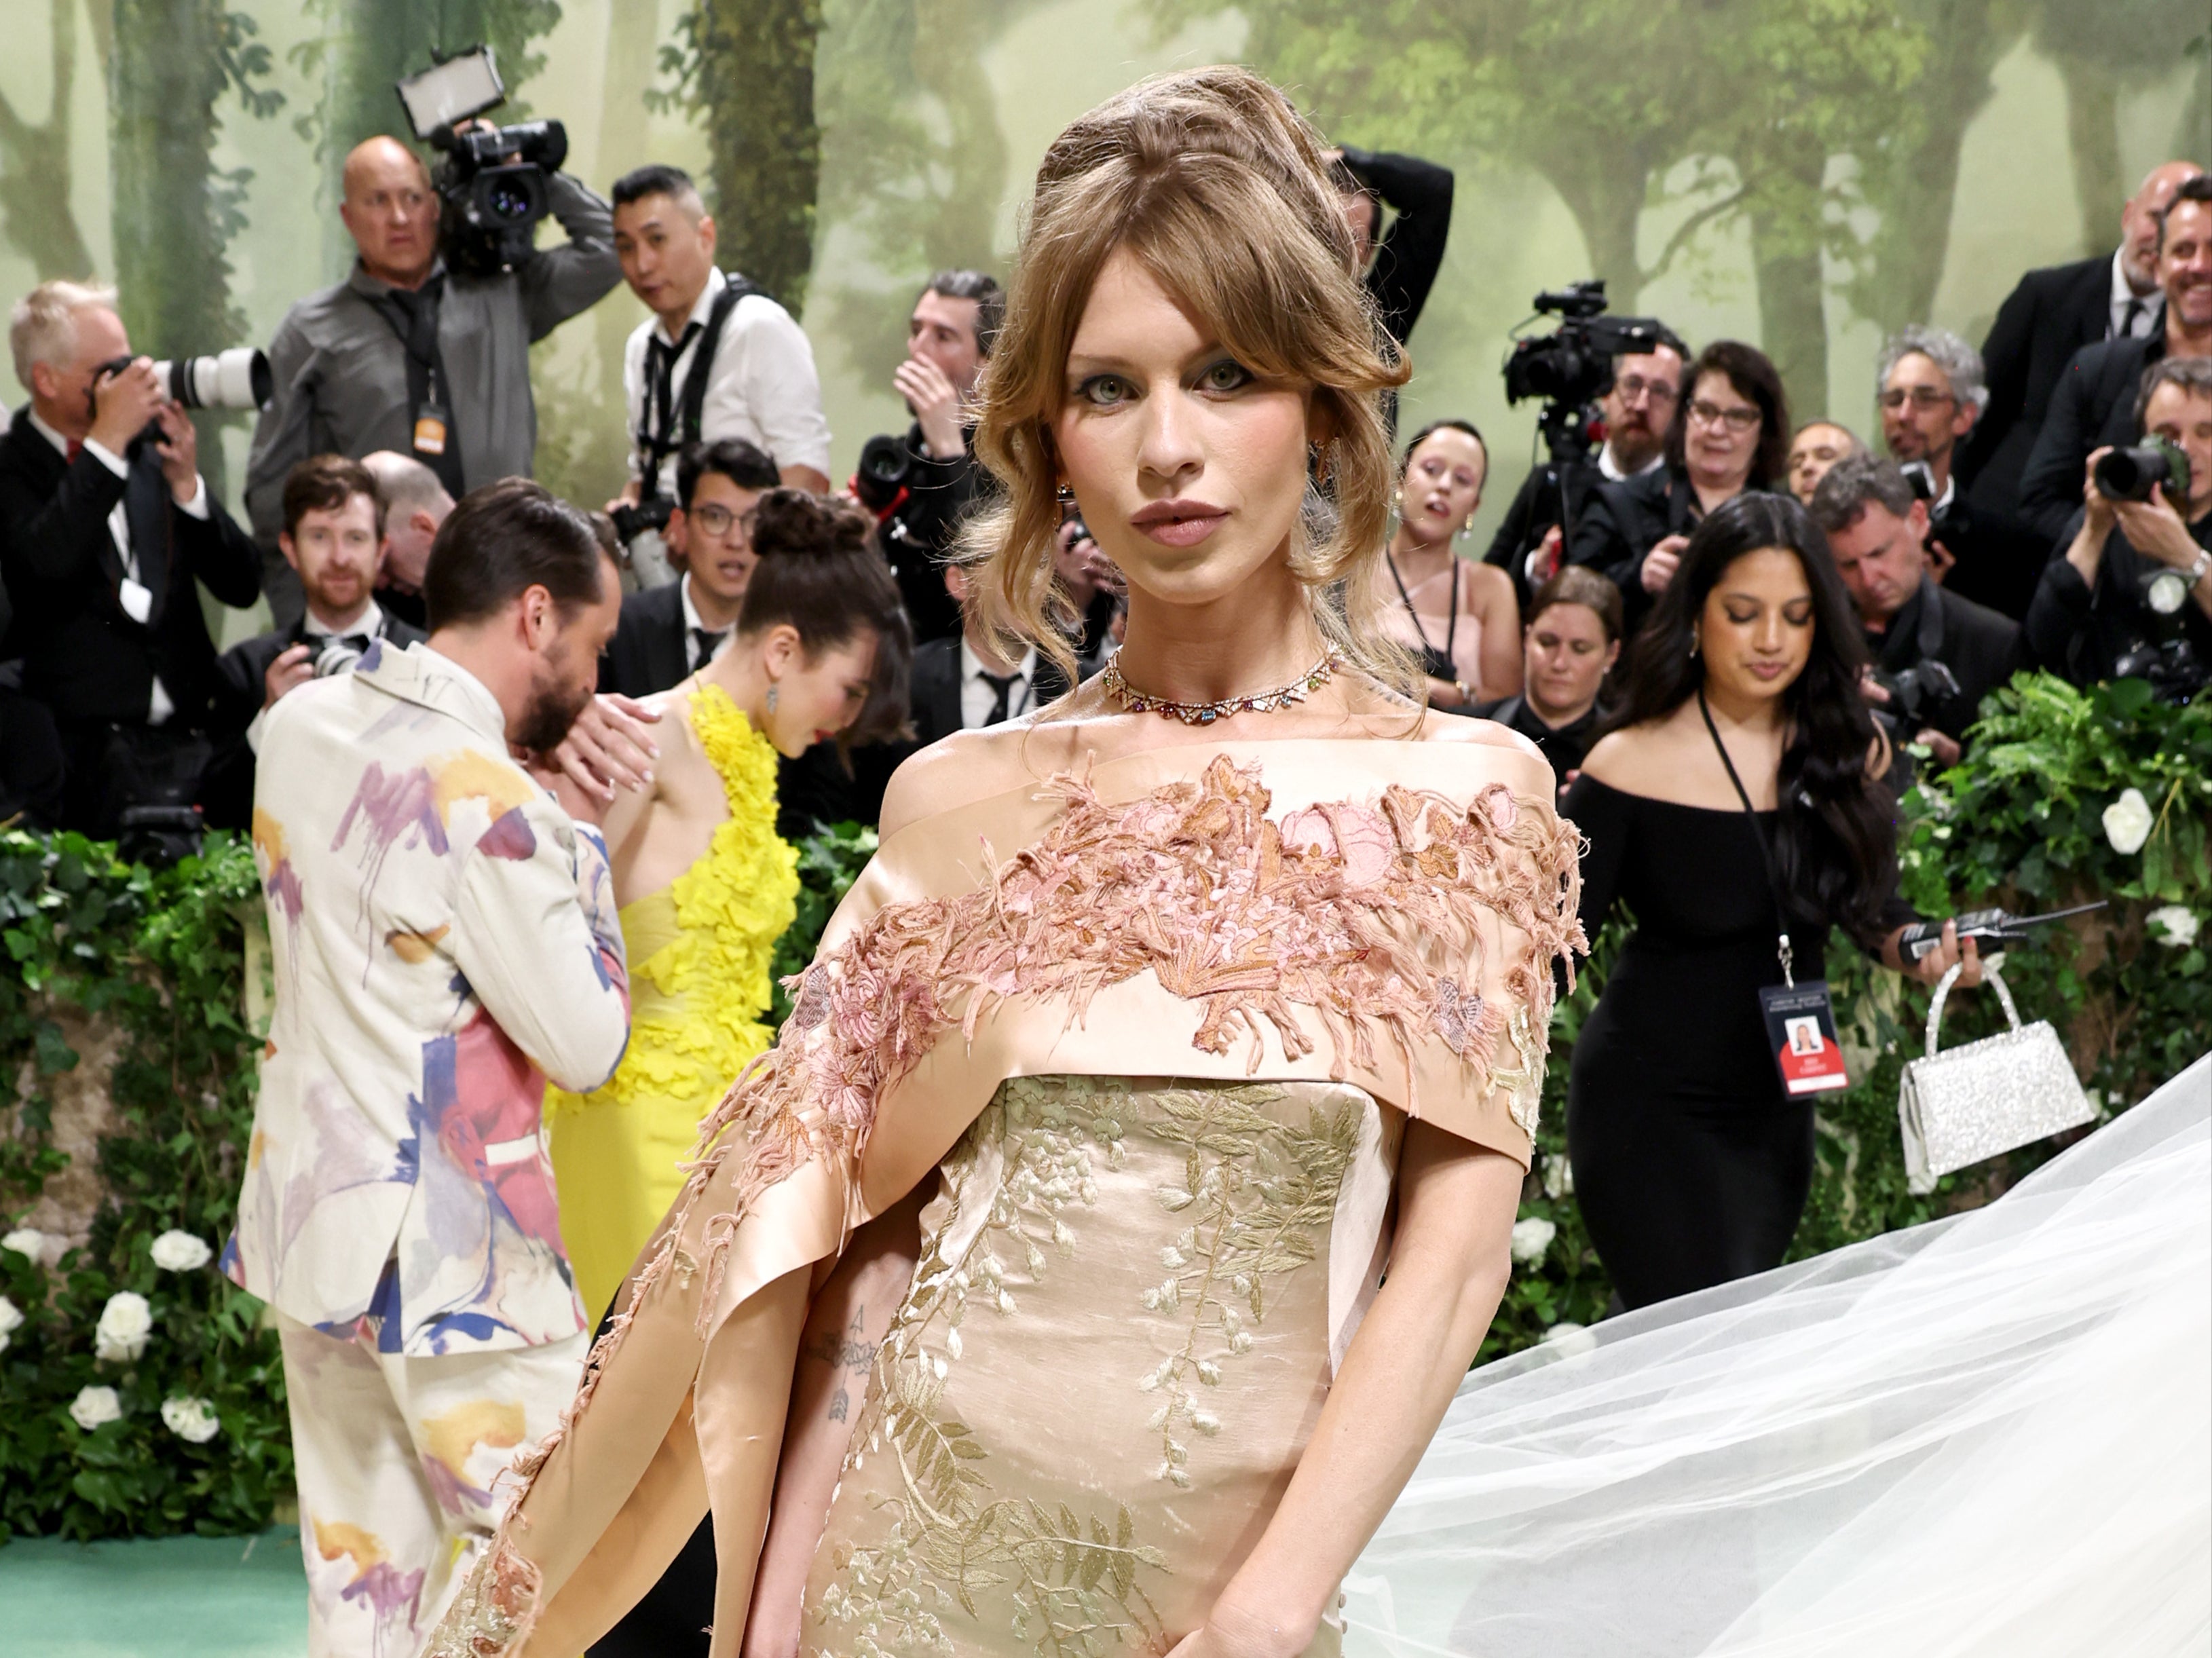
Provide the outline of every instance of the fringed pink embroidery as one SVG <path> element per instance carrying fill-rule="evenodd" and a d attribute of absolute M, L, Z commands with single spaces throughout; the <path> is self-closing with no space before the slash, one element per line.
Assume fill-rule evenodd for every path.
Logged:
<path fill-rule="evenodd" d="M 1528 938 L 1503 977 L 1539 1044 L 1553 1001 L 1553 962 L 1582 950 L 1577 833 L 1549 812 L 1528 811 L 1501 785 L 1463 807 L 1437 793 L 1387 787 L 1376 806 L 1324 802 L 1271 823 L 1259 771 L 1217 756 L 1198 780 L 1176 782 L 1131 803 L 1107 805 L 1080 779 L 1054 781 L 1065 807 L 1036 843 L 1001 865 L 972 893 L 888 906 L 793 981 L 797 1001 L 775 1048 L 751 1063 L 702 1123 L 684 1192 L 623 1310 L 589 1357 L 584 1382 L 554 1433 L 520 1470 L 533 1478 L 583 1410 L 647 1292 L 668 1272 L 707 1271 L 697 1316 L 708 1336 L 730 1244 L 761 1193 L 817 1157 L 852 1178 L 881 1100 L 951 1030 L 971 1038 L 983 1017 L 1010 998 L 1060 999 L 1079 1021 L 1099 992 L 1150 969 L 1165 989 L 1204 1008 L 1193 1046 L 1218 1056 L 1244 1040 L 1256 1072 L 1268 1029 L 1293 1059 L 1313 1050 L 1293 1008 L 1311 1010 L 1333 1042 L 1332 1076 L 1374 1066 L 1378 1032 L 1409 1062 L 1422 1039 L 1438 1040 L 1473 1071 L 1478 1089 L 1492 1087 L 1513 1021 L 1481 993 L 1481 918 L 1492 915 Z M 508 1544 L 513 1509 L 491 1555 L 489 1612 L 524 1633 L 536 1616 L 536 1570 Z M 698 1239 L 703 1264 L 679 1248 L 694 1207 L 732 1156 L 744 1160 Z"/>

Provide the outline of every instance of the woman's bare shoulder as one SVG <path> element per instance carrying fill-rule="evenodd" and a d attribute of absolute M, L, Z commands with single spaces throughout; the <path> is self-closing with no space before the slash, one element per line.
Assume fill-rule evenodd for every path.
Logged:
<path fill-rule="evenodd" d="M 908 824 L 971 803 L 1011 791 L 1034 779 L 1035 774 L 1024 752 L 1024 722 L 1012 722 L 950 734 L 908 757 L 894 772 L 885 790 L 879 821 L 879 836 L 886 840 Z"/>
<path fill-rule="evenodd" d="M 1624 793 L 1656 796 L 1668 794 L 1667 776 L 1674 768 L 1674 742 L 1664 721 L 1626 727 L 1605 734 L 1587 753 L 1579 769 L 1599 783 Z"/>
<path fill-rule="evenodd" d="M 1510 780 L 1533 793 L 1540 790 L 1546 799 L 1551 798 L 1553 770 L 1540 751 L 1531 740 L 1498 721 L 1427 709 L 1416 741 L 1490 749 L 1516 774 Z"/>

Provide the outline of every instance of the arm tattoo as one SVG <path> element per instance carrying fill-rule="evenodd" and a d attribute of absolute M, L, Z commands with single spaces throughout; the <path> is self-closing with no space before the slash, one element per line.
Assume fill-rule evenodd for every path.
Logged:
<path fill-rule="evenodd" d="M 841 1373 L 837 1388 L 830 1403 L 827 1416 L 830 1421 L 846 1421 L 851 1403 L 842 1372 L 849 1372 L 855 1376 L 864 1376 L 872 1364 L 878 1345 L 864 1340 L 866 1308 L 856 1305 L 848 1330 L 826 1333 L 804 1350 L 804 1356 L 828 1365 Z"/>

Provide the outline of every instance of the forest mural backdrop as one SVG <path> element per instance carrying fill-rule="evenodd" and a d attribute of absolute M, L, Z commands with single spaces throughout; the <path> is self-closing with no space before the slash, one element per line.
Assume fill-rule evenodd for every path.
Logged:
<path fill-rule="evenodd" d="M 706 183 L 727 258 L 800 312 L 817 349 L 842 469 L 867 436 L 904 418 L 888 386 L 913 288 L 933 266 L 1005 264 L 1030 172 L 1058 127 L 1103 95 L 1154 69 L 1235 58 L 1275 76 L 1334 137 L 1426 155 L 1458 169 L 1459 200 L 1445 273 L 1415 336 L 1407 418 L 1468 413 L 1493 435 L 1498 465 L 1478 542 L 1528 464 L 1533 413 L 1505 408 L 1497 369 L 1534 289 L 1596 274 L 1622 307 L 1657 313 L 1696 343 L 1726 333 L 1761 342 L 1785 371 L 1795 409 L 1871 429 L 1874 355 L 1887 328 L 1926 319 L 1978 338 L 2022 269 L 2110 247 L 2122 199 L 2147 167 L 2179 154 L 2212 162 L 2212 30 L 2203 0 L 9 0 L 0 71 L 0 294 L 52 275 L 115 280 L 136 344 L 161 355 L 266 340 L 289 301 L 340 274 L 351 252 L 334 211 L 337 161 L 362 136 L 402 129 L 391 82 L 442 48 L 493 44 L 511 89 L 507 111 L 564 119 L 574 170 L 598 189 L 641 160 L 676 161 Z M 619 344 L 643 313 L 621 291 L 538 348 L 541 477 L 589 503 L 610 493 L 623 465 Z M 206 453 L 218 489 L 234 497 L 246 431 L 234 416 Z"/>

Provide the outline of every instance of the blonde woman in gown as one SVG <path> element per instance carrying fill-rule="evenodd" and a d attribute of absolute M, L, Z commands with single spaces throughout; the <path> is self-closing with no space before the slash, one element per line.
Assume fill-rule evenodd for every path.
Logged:
<path fill-rule="evenodd" d="M 1422 661 L 1431 706 L 1469 713 L 1477 703 L 1514 695 L 1522 686 L 1521 631 L 1517 601 L 1510 578 L 1493 566 L 1458 557 L 1454 542 L 1467 530 L 1480 504 L 1489 465 L 1486 446 L 1473 423 L 1449 418 L 1431 423 L 1410 440 L 1400 464 L 1396 528 L 1376 573 L 1387 631 Z"/>
<path fill-rule="evenodd" d="M 1052 535 L 1070 496 L 1129 584 L 1127 643 L 1109 669 L 1040 714 L 934 744 L 900 769 L 885 799 L 883 849 L 835 916 L 775 1048 L 738 1080 L 701 1133 L 709 1149 L 635 1274 L 568 1419 L 431 1647 L 437 1654 L 576 1654 L 624 1612 L 711 1506 L 719 1564 L 713 1650 L 719 1654 L 1157 1655 L 1229 1658 L 1337 1651 L 1338 1584 L 1419 1458 L 1495 1312 L 1539 1098 L 1555 958 L 1576 946 L 1574 839 L 1534 748 L 1498 726 L 1430 714 L 1393 688 L 1421 682 L 1382 637 L 1373 592 L 1393 479 L 1378 396 L 1407 373 L 1377 343 L 1320 142 L 1279 93 L 1241 70 L 1215 69 L 1146 82 L 1074 124 L 1046 156 L 981 412 L 978 446 L 1005 492 L 974 532 L 987 610 L 1011 634 L 1065 654 L 1049 616 Z M 1323 537 L 1313 472 L 1331 478 L 1334 526 Z"/>
<path fill-rule="evenodd" d="M 882 562 L 864 544 L 866 520 L 797 491 L 770 492 L 754 510 L 754 550 L 767 571 L 755 570 L 729 650 L 647 707 L 659 714 L 656 761 L 643 789 L 616 794 L 605 828 L 633 989 L 630 1041 L 615 1076 L 589 1096 L 549 1090 L 547 1103 L 563 1236 L 589 1316 L 598 1321 L 680 1190 L 700 1125 L 734 1076 L 769 1045 L 770 957 L 794 916 L 797 852 L 775 834 L 777 759 L 840 732 L 861 740 L 890 734 L 905 704 L 905 622 Z"/>

